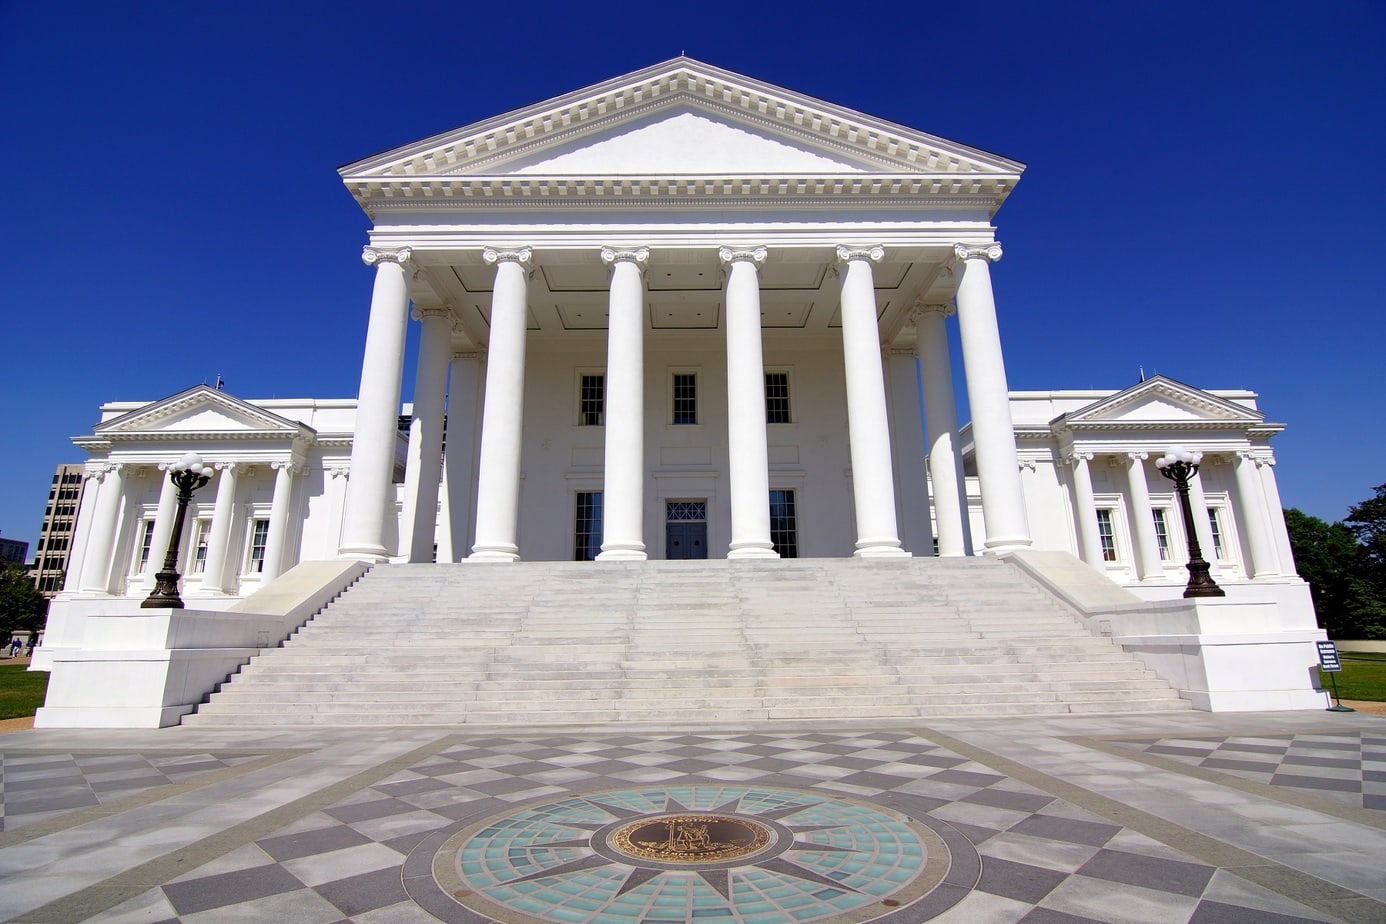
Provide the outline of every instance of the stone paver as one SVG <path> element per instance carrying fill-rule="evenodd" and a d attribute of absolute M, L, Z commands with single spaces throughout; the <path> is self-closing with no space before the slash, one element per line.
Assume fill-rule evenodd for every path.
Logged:
<path fill-rule="evenodd" d="M 0 921 L 274 921 L 335 922 L 514 921 L 776 924 L 782 921 L 984 922 L 1139 921 L 1164 922 L 1386 921 L 1386 811 L 1378 800 L 1386 758 L 1386 717 L 1313 713 L 1212 715 L 1184 712 L 1130 716 L 948 720 L 891 725 L 672 730 L 289 729 L 18 732 L 1 737 Z"/>

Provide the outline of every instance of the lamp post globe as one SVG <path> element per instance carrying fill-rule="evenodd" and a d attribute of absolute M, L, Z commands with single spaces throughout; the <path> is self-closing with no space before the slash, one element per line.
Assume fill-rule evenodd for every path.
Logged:
<path fill-rule="evenodd" d="M 1170 447 L 1165 455 L 1156 460 L 1156 466 L 1163 476 L 1173 481 L 1179 501 L 1188 547 L 1188 560 L 1189 581 L 1183 594 L 1184 598 L 1195 597 L 1223 597 L 1226 593 L 1215 582 L 1209 572 L 1209 564 L 1203 557 L 1197 538 L 1189 495 L 1189 480 L 1198 471 L 1202 458 L 1202 452 L 1190 451 L 1179 444 Z"/>
<path fill-rule="evenodd" d="M 178 592 L 179 575 L 177 568 L 186 509 L 192 498 L 193 492 L 206 485 L 214 473 L 213 467 L 204 463 L 196 452 L 188 452 L 176 462 L 169 466 L 169 478 L 177 490 L 177 506 L 163 567 L 156 575 L 156 581 L 152 592 L 141 604 L 141 608 L 183 608 L 184 604 Z"/>

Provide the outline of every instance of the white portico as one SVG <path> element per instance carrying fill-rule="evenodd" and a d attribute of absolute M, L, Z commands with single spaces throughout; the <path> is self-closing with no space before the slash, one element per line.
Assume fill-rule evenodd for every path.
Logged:
<path fill-rule="evenodd" d="M 1030 545 L 989 270 L 1002 253 L 990 221 L 1020 176 L 1022 164 L 680 57 L 650 68 L 364 160 L 340 171 L 349 190 L 375 222 L 364 256 L 375 275 L 340 555 L 369 560 L 455 560 L 684 557 L 897 556 L 935 552 L 925 485 L 919 377 L 927 410 L 928 453 L 936 485 L 952 485 L 934 504 L 941 555 L 970 551 L 945 316 L 956 311 L 990 551 Z M 390 544 L 391 476 L 410 304 L 422 325 L 400 545 Z M 674 530 L 677 516 L 701 527 Z"/>

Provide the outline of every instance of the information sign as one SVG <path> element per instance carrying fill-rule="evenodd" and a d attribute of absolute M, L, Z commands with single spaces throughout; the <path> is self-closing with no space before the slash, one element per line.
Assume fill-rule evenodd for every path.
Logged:
<path fill-rule="evenodd" d="M 1330 640 L 1317 642 L 1317 647 L 1321 670 L 1327 672 L 1337 672 L 1342 670 L 1335 642 Z"/>

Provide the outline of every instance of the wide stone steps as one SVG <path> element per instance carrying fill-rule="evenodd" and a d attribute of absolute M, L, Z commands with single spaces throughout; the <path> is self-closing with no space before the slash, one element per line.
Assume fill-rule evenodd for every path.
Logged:
<path fill-rule="evenodd" d="M 804 719 L 922 718 L 951 715 L 1129 712 L 1187 708 L 1164 683 L 1109 641 L 1090 634 L 1070 613 L 1011 566 L 989 559 L 916 559 L 887 562 L 828 560 L 752 562 L 528 563 L 513 565 L 393 565 L 377 567 L 282 646 L 256 657 L 184 723 L 194 725 L 604 725 L 624 723 L 695 725 Z"/>

